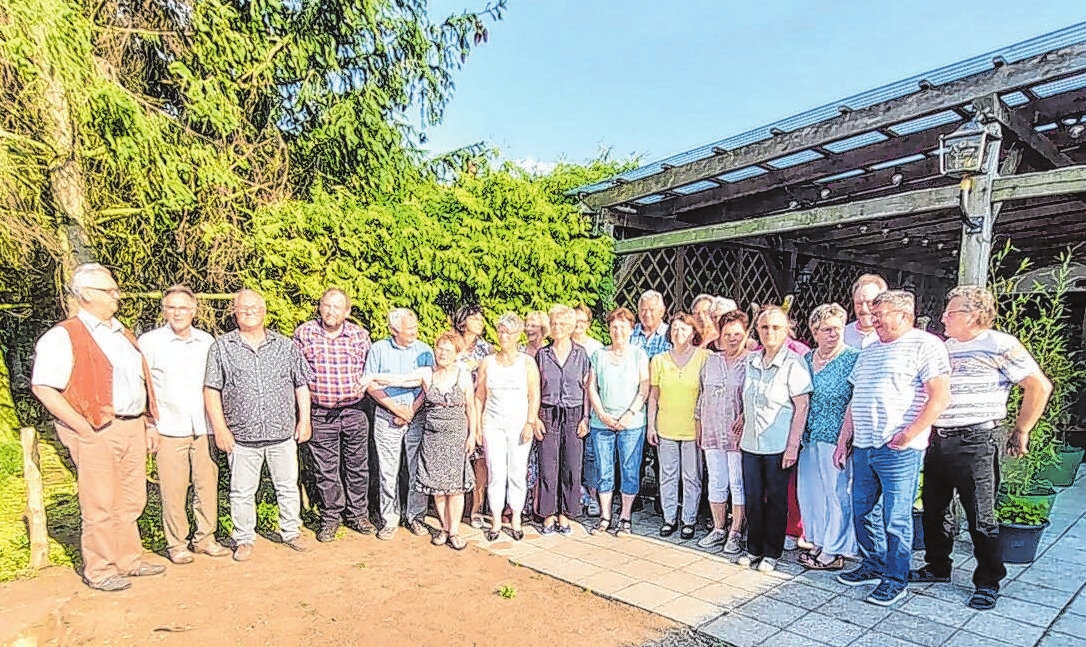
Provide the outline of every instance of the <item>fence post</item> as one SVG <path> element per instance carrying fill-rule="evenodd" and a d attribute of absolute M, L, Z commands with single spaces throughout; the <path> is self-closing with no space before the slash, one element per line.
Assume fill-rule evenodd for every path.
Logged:
<path fill-rule="evenodd" d="M 43 482 L 40 467 L 37 432 L 34 427 L 26 427 L 21 429 L 24 480 L 27 488 L 27 508 L 25 516 L 27 522 L 30 545 L 30 567 L 36 569 L 44 568 L 49 562 L 47 529 Z"/>

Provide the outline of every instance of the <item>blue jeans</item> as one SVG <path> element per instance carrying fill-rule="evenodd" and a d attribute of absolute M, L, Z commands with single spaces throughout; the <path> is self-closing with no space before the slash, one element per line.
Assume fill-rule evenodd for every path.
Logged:
<path fill-rule="evenodd" d="M 917 491 L 924 451 L 914 449 L 896 450 L 883 446 L 878 448 L 856 448 L 853 460 L 853 509 L 857 540 L 862 566 L 880 573 L 884 581 L 888 580 L 904 586 L 908 581 L 913 533 L 912 511 Z M 881 496 L 882 506 L 877 505 Z"/>
<path fill-rule="evenodd" d="M 621 481 L 620 490 L 622 494 L 633 495 L 639 493 L 641 460 L 645 431 L 643 427 L 618 431 L 611 429 L 591 428 L 588 446 L 593 448 L 595 470 L 593 474 L 594 480 L 588 480 L 589 485 L 601 492 L 612 492 L 615 487 L 615 465 L 617 451 Z"/>

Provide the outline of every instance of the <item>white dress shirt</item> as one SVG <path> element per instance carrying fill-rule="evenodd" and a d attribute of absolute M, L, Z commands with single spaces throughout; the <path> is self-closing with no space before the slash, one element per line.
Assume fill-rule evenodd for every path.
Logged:
<path fill-rule="evenodd" d="M 154 385 L 159 414 L 157 429 L 161 435 L 173 437 L 199 436 L 208 434 L 209 428 L 204 406 L 203 390 L 208 351 L 215 340 L 208 333 L 191 327 L 189 337 L 180 337 L 166 324 L 139 337 L 140 347 L 148 363 Z"/>

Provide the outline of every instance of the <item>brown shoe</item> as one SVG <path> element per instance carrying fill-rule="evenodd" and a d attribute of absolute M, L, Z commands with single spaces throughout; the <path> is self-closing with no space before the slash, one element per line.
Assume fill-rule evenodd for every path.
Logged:
<path fill-rule="evenodd" d="M 240 544 L 234 549 L 233 558 L 236 561 L 246 561 L 250 559 L 253 551 L 253 544 Z"/>
<path fill-rule="evenodd" d="M 230 554 L 230 551 L 222 546 L 216 540 L 210 540 L 193 546 L 192 549 L 194 553 L 202 554 L 213 557 L 223 557 Z"/>
<path fill-rule="evenodd" d="M 130 580 L 120 575 L 112 575 L 96 582 L 85 581 L 88 587 L 97 590 L 107 592 L 112 592 L 121 591 L 130 588 L 131 584 Z"/>
<path fill-rule="evenodd" d="M 194 557 L 193 553 L 186 549 L 182 548 L 180 549 L 175 549 L 168 552 L 168 557 L 171 562 L 175 564 L 189 564 L 194 561 Z"/>
<path fill-rule="evenodd" d="M 135 570 L 127 574 L 128 576 L 133 577 L 153 576 L 165 572 L 166 568 L 163 564 L 154 564 L 146 562 L 140 562 Z"/>
<path fill-rule="evenodd" d="M 298 552 L 306 552 L 310 547 L 308 539 L 304 535 L 300 534 L 290 539 L 281 541 L 284 545 Z"/>

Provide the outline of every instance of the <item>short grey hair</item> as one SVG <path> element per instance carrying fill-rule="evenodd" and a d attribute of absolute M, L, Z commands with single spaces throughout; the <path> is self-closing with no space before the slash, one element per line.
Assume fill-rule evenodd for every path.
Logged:
<path fill-rule="evenodd" d="M 812 332 L 817 330 L 828 320 L 836 318 L 841 320 L 842 324 L 847 323 L 847 312 L 842 306 L 836 303 L 821 304 L 813 310 L 809 316 L 808 320 L 808 324 Z"/>
<path fill-rule="evenodd" d="M 77 266 L 73 271 L 70 288 L 73 295 L 82 300 L 87 301 L 88 299 L 85 295 L 85 291 L 94 275 L 104 274 L 113 279 L 112 272 L 104 266 L 98 263 L 85 263 Z"/>
<path fill-rule="evenodd" d="M 718 296 L 713 298 L 713 302 L 712 311 L 713 315 L 718 317 L 729 312 L 738 310 L 738 306 L 734 300 L 720 296 Z"/>
<path fill-rule="evenodd" d="M 411 309 L 405 308 L 395 308 L 388 313 L 388 324 L 390 329 L 397 330 L 401 329 L 401 324 L 407 321 L 412 320 L 417 322 L 417 316 Z"/>
<path fill-rule="evenodd" d="M 342 289 L 334 286 L 326 289 L 318 301 L 318 304 L 324 303 L 327 298 L 334 295 L 341 295 L 345 300 L 348 312 L 351 308 L 351 297 Z"/>
<path fill-rule="evenodd" d="M 262 307 L 266 308 L 266 301 L 261 293 L 251 288 L 242 288 L 235 293 L 232 302 L 233 307 L 236 309 L 241 296 L 245 294 L 251 294 L 256 296 L 259 300 Z"/>
<path fill-rule="evenodd" d="M 661 307 L 664 307 L 664 299 L 662 294 L 655 290 L 647 290 L 642 293 L 638 301 L 639 306 L 648 300 L 654 300 L 658 302 Z"/>
<path fill-rule="evenodd" d="M 976 315 L 978 324 L 984 327 L 990 327 L 994 324 L 997 314 L 997 308 L 995 298 L 989 290 L 975 285 L 962 285 L 951 290 L 947 296 L 947 302 L 959 296 L 962 300 L 962 309 Z"/>
<path fill-rule="evenodd" d="M 854 295 L 858 290 L 866 285 L 875 285 L 881 292 L 888 291 L 888 285 L 885 279 L 881 276 L 877 274 L 867 274 L 862 274 L 862 275 L 856 279 L 852 286 L 850 294 Z"/>
<path fill-rule="evenodd" d="M 549 309 L 548 314 L 550 321 L 555 321 L 556 319 L 568 317 L 575 320 L 576 312 L 572 307 L 561 304 L 555 304 Z"/>
<path fill-rule="evenodd" d="M 903 312 L 911 318 L 915 318 L 915 296 L 911 292 L 903 290 L 887 290 L 880 293 L 872 302 L 872 309 L 880 305 L 885 304 L 896 310 Z"/>
<path fill-rule="evenodd" d="M 502 315 L 496 320 L 495 327 L 498 331 L 504 330 L 509 333 L 518 334 L 523 331 L 524 323 L 522 319 L 515 313 L 507 312 Z"/>

